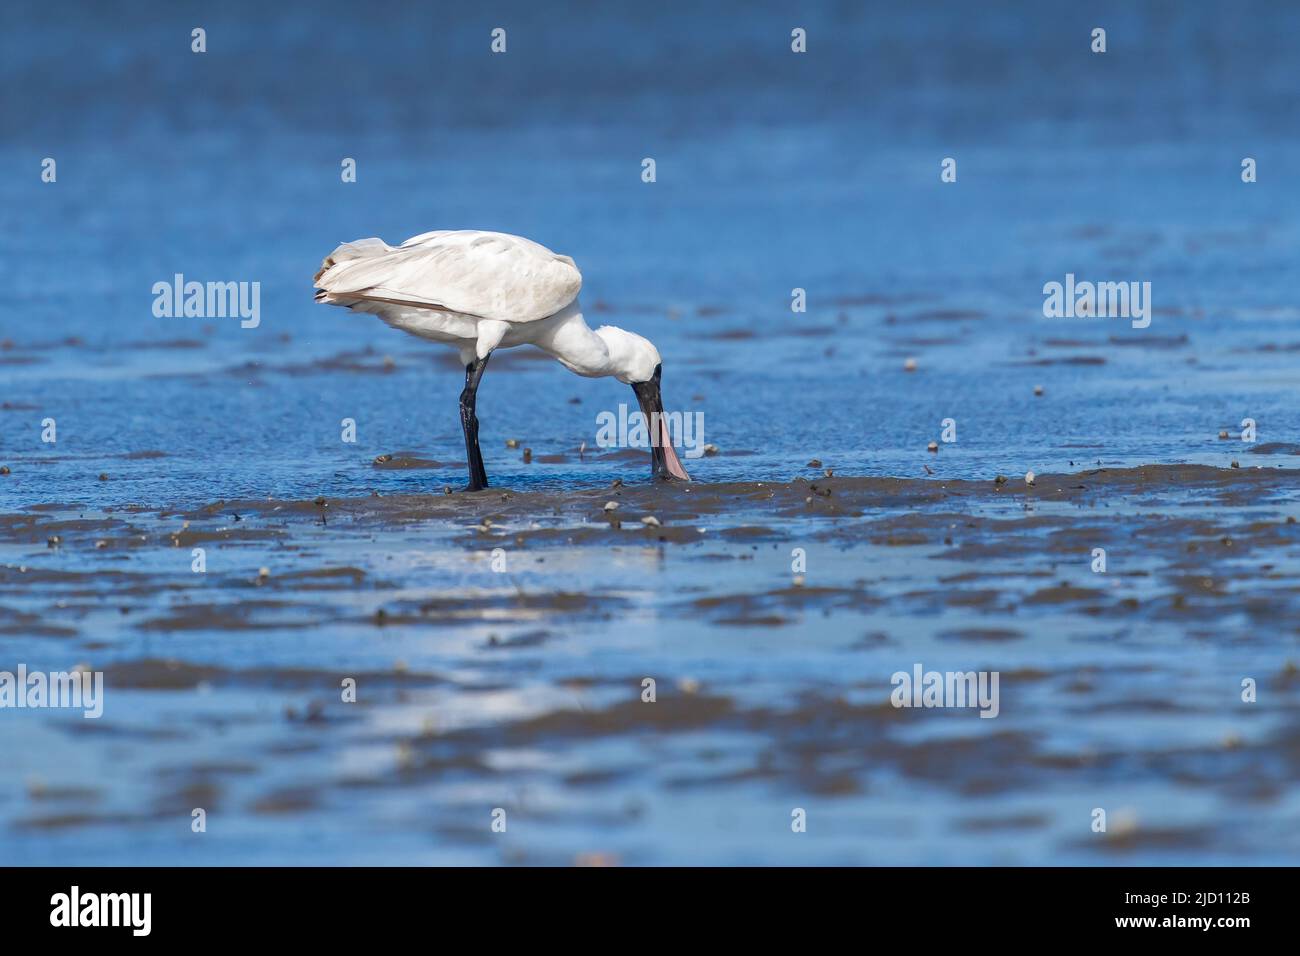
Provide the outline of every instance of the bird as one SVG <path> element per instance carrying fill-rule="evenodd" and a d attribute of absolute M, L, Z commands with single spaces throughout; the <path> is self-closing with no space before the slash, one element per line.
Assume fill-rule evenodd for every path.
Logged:
<path fill-rule="evenodd" d="M 578 299 L 583 278 L 574 260 L 526 238 L 504 233 L 473 230 L 445 230 L 422 233 L 394 247 L 375 237 L 340 244 L 324 260 L 314 279 L 316 301 L 376 315 L 390 326 L 415 336 L 456 347 L 465 370 L 465 385 L 458 402 L 470 476 L 466 491 L 486 490 L 488 481 L 478 440 L 477 391 L 489 359 L 495 350 L 533 344 L 571 371 L 583 377 L 613 377 L 633 388 L 650 437 L 652 477 L 667 481 L 690 481 L 672 445 L 661 399 L 662 358 L 654 344 L 638 334 L 608 325 L 593 330 L 586 324 Z"/>

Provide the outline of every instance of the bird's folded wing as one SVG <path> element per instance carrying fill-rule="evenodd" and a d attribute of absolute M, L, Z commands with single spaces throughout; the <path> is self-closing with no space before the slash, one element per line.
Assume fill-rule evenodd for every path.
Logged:
<path fill-rule="evenodd" d="M 397 301 L 510 322 L 536 321 L 558 312 L 575 299 L 581 287 L 581 275 L 573 260 L 520 237 L 484 232 L 437 232 L 415 237 L 397 248 L 373 238 L 340 245 L 325 261 L 315 284 L 331 296 L 351 296 Z"/>

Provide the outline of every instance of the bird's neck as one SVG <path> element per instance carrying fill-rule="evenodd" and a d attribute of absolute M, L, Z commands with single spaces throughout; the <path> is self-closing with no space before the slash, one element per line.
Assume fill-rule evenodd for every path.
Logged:
<path fill-rule="evenodd" d="M 608 344 L 604 338 L 587 325 L 581 312 L 575 303 L 545 321 L 548 328 L 535 343 L 574 373 L 588 377 L 602 377 L 617 374 Z"/>

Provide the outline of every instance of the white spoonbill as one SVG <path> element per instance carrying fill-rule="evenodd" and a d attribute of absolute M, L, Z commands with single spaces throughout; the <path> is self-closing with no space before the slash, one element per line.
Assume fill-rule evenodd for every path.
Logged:
<path fill-rule="evenodd" d="M 660 395 L 661 357 L 654 344 L 641 336 L 607 325 L 593 331 L 585 322 L 577 300 L 582 279 L 574 261 L 525 238 L 501 233 L 468 230 L 428 232 L 411 238 L 394 248 L 376 237 L 340 244 L 324 261 L 315 278 L 317 301 L 377 315 L 391 326 L 423 338 L 456 346 L 467 372 L 460 399 L 460 414 L 467 452 L 470 492 L 489 486 L 478 441 L 475 393 L 492 351 L 528 344 L 541 348 L 574 373 L 588 377 L 612 376 L 634 388 L 651 440 L 653 474 L 656 478 L 690 480 L 671 444 Z"/>

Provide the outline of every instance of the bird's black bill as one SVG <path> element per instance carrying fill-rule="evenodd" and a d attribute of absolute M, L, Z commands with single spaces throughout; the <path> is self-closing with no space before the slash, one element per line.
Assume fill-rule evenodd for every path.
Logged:
<path fill-rule="evenodd" d="M 651 379 L 642 383 L 631 383 L 646 423 L 646 427 L 651 441 L 652 471 L 655 477 L 662 480 L 690 480 L 673 447 L 663 409 L 660 390 L 661 366 L 657 366 Z"/>

